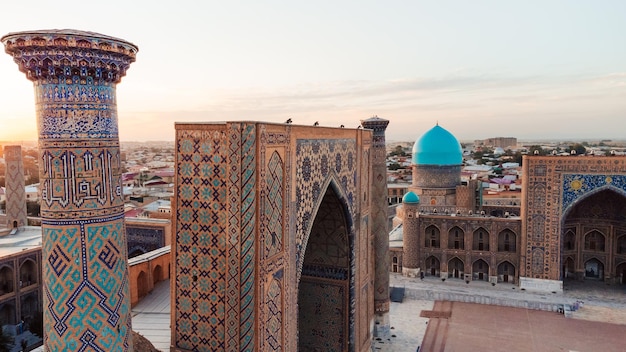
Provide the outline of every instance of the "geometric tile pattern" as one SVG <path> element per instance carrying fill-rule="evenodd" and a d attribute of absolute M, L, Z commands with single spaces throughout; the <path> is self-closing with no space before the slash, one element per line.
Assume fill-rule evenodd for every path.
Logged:
<path fill-rule="evenodd" d="M 331 182 L 336 189 L 339 197 L 345 199 L 350 217 L 354 217 L 354 199 L 356 195 L 357 169 L 354 160 L 356 152 L 356 144 L 354 140 L 326 140 L 322 139 L 308 140 L 302 140 L 296 141 L 296 215 L 301 220 L 296 225 L 296 257 L 298 278 L 300 277 L 304 253 L 313 222 L 316 211 L 324 196 L 323 192 Z M 354 229 L 350 229 L 349 233 L 353 233 Z"/>
<path fill-rule="evenodd" d="M 282 250 L 282 242 L 283 232 L 282 228 L 283 218 L 283 163 L 278 153 L 273 151 L 269 161 L 266 172 L 266 186 L 265 205 L 263 223 L 266 223 L 266 230 L 263 234 L 264 238 L 264 254 L 266 258 L 274 255 Z"/>
<path fill-rule="evenodd" d="M 563 196 L 562 209 L 566 209 L 577 200 L 585 196 L 591 192 L 596 192 L 602 189 L 610 188 L 622 194 L 626 194 L 626 175 L 611 174 L 605 175 L 573 174 L 564 174 L 563 177 L 562 188 Z"/>
<path fill-rule="evenodd" d="M 4 146 L 4 156 L 6 163 L 5 185 L 6 193 L 6 227 L 11 228 L 25 226 L 27 225 L 27 219 L 26 198 L 25 187 L 24 170 L 21 152 L 21 146 Z"/>
<path fill-rule="evenodd" d="M 228 350 L 254 351 L 255 287 L 255 244 L 256 212 L 256 124 L 234 123 L 229 125 L 228 177 L 229 181 L 228 194 L 229 203 L 228 214 L 228 242 L 227 253 L 228 259 L 226 321 L 227 326 L 239 327 L 238 335 L 232 334 L 237 330 L 227 329 L 226 346 Z"/>
<path fill-rule="evenodd" d="M 582 200 L 603 190 L 609 189 L 626 196 L 626 158 L 617 156 L 606 157 L 590 156 L 563 157 L 551 156 L 544 157 L 526 156 L 523 162 L 525 175 L 523 189 L 522 220 L 525 224 L 521 242 L 523 246 L 520 269 L 520 276 L 541 279 L 560 280 L 562 263 L 561 245 L 563 233 L 562 226 L 563 216 Z"/>
<path fill-rule="evenodd" d="M 52 30 L 8 34 L 2 38 L 8 52 L 30 80 L 34 82 L 40 155 L 41 209 L 43 238 L 42 249 L 44 293 L 44 323 L 47 328 L 44 343 L 48 351 L 72 350 L 121 351 L 132 350 L 129 283 L 128 278 L 127 249 L 123 212 L 123 196 L 121 190 L 121 170 L 115 88 L 134 59 L 138 48 L 125 41 L 94 33 L 69 30 Z"/>
<path fill-rule="evenodd" d="M 304 239 L 310 231 L 327 188 L 335 191 L 341 213 L 344 217 L 342 240 L 327 241 L 328 247 L 349 242 L 351 247 L 334 260 L 347 267 L 340 272 L 343 296 L 341 314 L 345 327 L 339 333 L 345 341 L 357 336 L 363 343 L 354 350 L 367 350 L 369 320 L 360 322 L 358 333 L 355 324 L 358 317 L 369 317 L 370 313 L 357 316 L 355 311 L 363 309 L 372 295 L 369 276 L 357 270 L 357 263 L 368 262 L 368 253 L 355 246 L 369 241 L 369 228 L 359 229 L 362 220 L 355 221 L 354 217 L 360 207 L 368 209 L 369 187 L 366 183 L 357 189 L 363 180 L 358 176 L 365 155 L 359 146 L 371 142 L 371 132 L 364 130 L 326 130 L 344 137 L 323 139 L 307 138 L 314 135 L 312 127 L 246 122 L 197 124 L 176 123 L 176 189 L 173 251 L 176 282 L 172 289 L 172 341 L 175 349 L 217 351 L 296 350 L 298 345 L 298 279 L 302 267 L 297 258 L 303 257 L 305 247 Z M 358 299 L 362 292 L 370 292 L 365 301 Z M 356 240 L 357 233 L 366 237 Z M 350 286 L 359 284 L 358 291 Z"/>
<path fill-rule="evenodd" d="M 261 297 L 266 297 L 259 300 L 258 322 L 267 322 L 264 328 L 259 328 L 258 338 L 263 349 L 268 351 L 281 350 L 290 350 L 289 346 L 290 340 L 296 341 L 293 334 L 286 333 L 293 319 L 285 319 L 285 312 L 291 292 L 285 284 L 287 274 L 292 266 L 285 262 L 285 248 L 289 243 L 284 234 L 289 232 L 290 227 L 285 215 L 289 213 L 290 205 L 285 201 L 289 188 L 289 168 L 285 167 L 285 161 L 289 156 L 289 134 L 286 130 L 268 131 L 266 125 L 259 125 L 259 179 L 260 183 L 259 236 L 259 249 L 257 287 Z"/>
<path fill-rule="evenodd" d="M 175 266 L 177 282 L 175 289 L 175 342 L 177 347 L 192 350 L 230 350 L 253 351 L 255 341 L 255 288 L 256 170 L 256 129 L 254 124 L 234 123 L 226 125 L 208 125 L 202 130 L 177 128 L 176 173 L 176 253 Z"/>
<path fill-rule="evenodd" d="M 210 131 L 200 131 L 178 130 L 176 150 L 176 188 L 177 206 L 175 236 L 176 236 L 175 271 L 176 282 L 173 303 L 175 316 L 172 328 L 174 330 L 176 347 L 188 350 L 225 350 L 225 328 L 224 324 L 226 276 L 226 203 L 226 144 L 227 136 L 223 128 Z"/>
<path fill-rule="evenodd" d="M 268 318 L 266 326 L 265 350 L 270 351 L 283 351 L 283 344 L 282 340 L 283 330 L 282 322 L 283 306 L 282 294 L 283 290 L 282 285 L 282 277 L 279 279 L 275 279 L 271 281 L 267 294 L 266 302 L 268 311 Z"/>

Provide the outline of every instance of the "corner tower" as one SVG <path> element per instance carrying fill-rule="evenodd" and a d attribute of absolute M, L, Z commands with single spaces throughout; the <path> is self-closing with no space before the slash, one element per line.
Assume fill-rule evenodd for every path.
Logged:
<path fill-rule="evenodd" d="M 71 30 L 42 30 L 12 33 L 1 38 L 7 53 L 13 57 L 19 68 L 34 85 L 36 105 L 40 162 L 42 235 L 43 239 L 42 253 L 43 259 L 45 347 L 48 351 L 84 350 L 132 351 L 130 303 L 126 238 L 125 234 L 116 99 L 116 87 L 131 63 L 135 61 L 137 46 L 123 40 L 91 32 Z"/>
<path fill-rule="evenodd" d="M 374 238 L 375 254 L 374 306 L 375 312 L 375 324 L 374 337 L 388 338 L 390 332 L 389 309 L 390 302 L 389 289 L 389 233 L 387 211 L 387 173 L 386 162 L 385 131 L 390 121 L 375 116 L 362 121 L 362 127 L 373 130 L 372 152 L 371 203 L 371 226 Z"/>
<path fill-rule="evenodd" d="M 13 229 L 27 225 L 27 213 L 25 187 L 24 170 L 21 152 L 21 146 L 4 146 L 4 156 L 6 163 L 6 228 Z"/>

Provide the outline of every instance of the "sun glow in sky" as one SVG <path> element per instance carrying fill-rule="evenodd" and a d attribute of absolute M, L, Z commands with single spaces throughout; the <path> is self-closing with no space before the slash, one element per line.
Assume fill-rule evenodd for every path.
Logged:
<path fill-rule="evenodd" d="M 391 120 L 387 133 L 387 140 L 414 140 L 438 122 L 462 140 L 507 136 L 523 139 L 626 139 L 626 1 L 401 1 L 159 1 L 62 1 L 33 0 L 26 2 L 13 1 L 1 4 L 0 36 L 16 31 L 66 28 L 91 31 L 122 38 L 139 46 L 139 53 L 117 89 L 119 127 L 121 141 L 174 140 L 174 122 L 244 120 L 283 122 L 289 117 L 297 124 L 356 127 L 360 120 L 376 115 Z M 36 121 L 32 84 L 7 54 L 0 54 L 0 140 L 37 140 Z"/>

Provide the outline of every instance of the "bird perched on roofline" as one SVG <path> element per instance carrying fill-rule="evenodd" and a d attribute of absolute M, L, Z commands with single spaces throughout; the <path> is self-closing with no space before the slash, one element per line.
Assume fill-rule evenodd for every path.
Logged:
<path fill-rule="evenodd" d="M 319 122 L 317 120 L 314 124 L 314 126 L 319 126 Z"/>
<path fill-rule="evenodd" d="M 285 122 L 285 123 L 290 124 L 292 123 L 292 119 L 290 118 L 288 118 Z"/>

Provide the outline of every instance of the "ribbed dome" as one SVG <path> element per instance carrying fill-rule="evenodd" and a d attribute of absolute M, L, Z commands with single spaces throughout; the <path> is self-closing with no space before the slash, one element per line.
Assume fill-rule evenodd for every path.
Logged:
<path fill-rule="evenodd" d="M 413 192 L 411 191 L 409 192 L 407 192 L 403 197 L 402 202 L 405 203 L 419 203 L 419 196 Z"/>
<path fill-rule="evenodd" d="M 413 153 L 412 158 L 413 164 L 420 165 L 437 165 L 441 166 L 448 165 L 462 165 L 462 152 L 460 143 L 451 133 L 437 124 L 437 125 L 422 135 L 416 142 L 413 147 Z"/>

